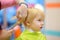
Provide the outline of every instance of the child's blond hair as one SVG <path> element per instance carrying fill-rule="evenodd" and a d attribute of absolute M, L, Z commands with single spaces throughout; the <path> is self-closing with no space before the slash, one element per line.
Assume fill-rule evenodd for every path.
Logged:
<path fill-rule="evenodd" d="M 45 16 L 43 12 L 41 10 L 34 8 L 28 8 L 27 13 L 27 17 L 25 19 L 24 24 L 27 20 L 27 22 L 31 23 L 37 15 L 40 15 L 42 17 L 39 19 L 44 20 Z M 26 24 L 25 24 L 26 26 L 28 25 Z"/>

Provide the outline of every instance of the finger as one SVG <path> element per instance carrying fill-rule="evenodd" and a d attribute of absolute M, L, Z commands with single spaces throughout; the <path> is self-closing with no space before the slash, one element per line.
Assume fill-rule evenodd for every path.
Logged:
<path fill-rule="evenodd" d="M 8 30 L 8 33 L 13 33 L 14 31 L 15 30 L 12 29 Z"/>

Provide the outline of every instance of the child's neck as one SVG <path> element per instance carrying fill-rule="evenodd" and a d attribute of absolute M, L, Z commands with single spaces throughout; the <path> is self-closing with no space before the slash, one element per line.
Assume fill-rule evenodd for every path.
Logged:
<path fill-rule="evenodd" d="M 33 32 L 38 32 L 40 31 L 35 31 L 30 28 L 26 28 L 28 31 Z"/>
<path fill-rule="evenodd" d="M 31 32 L 35 32 L 31 29 L 27 29 Z"/>

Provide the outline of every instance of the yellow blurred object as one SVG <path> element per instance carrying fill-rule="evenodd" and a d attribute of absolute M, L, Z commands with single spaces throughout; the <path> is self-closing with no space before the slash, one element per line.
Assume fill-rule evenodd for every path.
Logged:
<path fill-rule="evenodd" d="M 10 19 L 12 20 L 17 19 L 17 17 L 15 16 Z"/>

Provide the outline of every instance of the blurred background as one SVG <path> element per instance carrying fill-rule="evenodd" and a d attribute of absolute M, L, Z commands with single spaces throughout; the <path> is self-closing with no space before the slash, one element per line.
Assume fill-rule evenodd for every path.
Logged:
<path fill-rule="evenodd" d="M 45 26 L 47 38 L 47 40 L 60 40 L 60 0 L 45 0 L 45 11 L 46 17 L 45 22 Z"/>
<path fill-rule="evenodd" d="M 47 39 L 48 40 L 60 40 L 60 0 L 25 0 L 26 2 L 29 6 L 29 7 L 33 7 L 38 5 L 38 8 L 41 8 L 44 12 L 46 16 L 45 17 L 45 24 L 42 30 L 40 31 L 44 32 L 42 33 L 46 35 Z M 16 23 L 17 20 L 15 19 L 16 20 L 11 20 L 12 17 L 16 15 L 16 11 L 17 7 L 15 6 L 10 7 L 5 9 L 0 10 L 0 25 L 3 25 L 4 24 L 4 20 L 7 24 L 6 27 L 7 25 L 7 29 L 11 27 L 12 25 Z M 22 32 L 24 29 L 24 27 L 22 25 L 21 28 Z M 14 40 L 14 35 L 12 35 L 11 40 Z M 5 16 L 5 19 L 4 18 Z"/>

